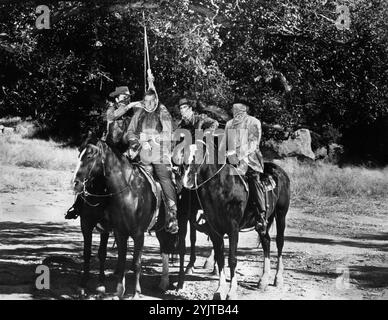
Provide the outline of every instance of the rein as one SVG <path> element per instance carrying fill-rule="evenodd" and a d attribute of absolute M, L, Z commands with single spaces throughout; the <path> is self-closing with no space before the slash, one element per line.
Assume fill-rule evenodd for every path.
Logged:
<path fill-rule="evenodd" d="M 89 203 L 82 195 L 86 197 L 98 197 L 102 198 L 111 197 L 122 193 L 131 187 L 128 185 L 121 190 L 117 192 L 112 193 L 100 194 L 94 194 L 87 191 L 86 183 L 90 180 L 94 179 L 95 178 L 91 177 L 91 173 L 95 166 L 97 162 L 97 158 L 95 158 L 94 162 L 87 176 L 88 177 L 84 179 L 83 184 L 83 191 L 77 194 L 82 197 L 82 199 L 90 206 L 91 206 L 95 207 L 99 205 L 99 203 L 94 205 Z M 99 153 L 101 156 L 101 161 L 103 169 L 103 173 L 104 179 L 106 176 L 105 163 L 105 159 L 102 145 L 99 149 Z M 129 181 L 133 173 L 133 169 L 128 180 Z"/>
<path fill-rule="evenodd" d="M 207 149 L 206 148 L 206 153 L 201 163 L 197 172 L 195 172 L 195 180 L 194 178 L 195 183 L 195 187 L 193 188 L 186 188 L 189 190 L 195 190 L 199 204 L 202 210 L 204 216 L 209 226 L 212 230 L 218 237 L 223 238 L 223 236 L 218 232 L 217 231 L 210 222 L 210 220 L 208 219 L 202 204 L 198 191 L 198 189 L 204 185 L 220 173 L 222 169 L 226 166 L 226 162 L 218 169 L 216 173 L 206 180 L 199 185 L 198 184 L 198 173 L 200 172 L 201 168 L 205 162 L 206 157 L 209 153 Z M 200 140 L 196 140 L 202 143 L 206 145 L 204 141 Z"/>
<path fill-rule="evenodd" d="M 220 171 L 225 167 L 226 163 L 226 162 L 219 168 L 215 174 L 200 184 L 198 186 L 198 175 L 201 169 L 201 168 L 205 162 L 206 157 L 208 154 L 208 150 L 206 150 L 206 153 L 201 163 L 197 172 L 195 172 L 195 177 L 194 181 L 195 183 L 195 187 L 193 188 L 186 188 L 189 190 L 197 190 L 204 185 L 209 181 L 219 174 Z M 197 141 L 202 143 L 205 145 L 206 145 L 204 141 L 201 140 L 197 140 Z"/>

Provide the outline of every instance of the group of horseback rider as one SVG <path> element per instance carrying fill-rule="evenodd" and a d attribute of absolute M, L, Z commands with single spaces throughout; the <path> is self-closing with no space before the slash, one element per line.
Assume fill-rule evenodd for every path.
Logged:
<path fill-rule="evenodd" d="M 109 96 L 116 101 L 110 104 L 107 111 L 107 128 L 102 138 L 109 144 L 117 146 L 117 150 L 126 154 L 132 161 L 137 160 L 148 165 L 152 165 L 153 173 L 161 186 L 167 214 L 166 219 L 166 231 L 174 234 L 178 232 L 177 212 L 177 190 L 173 182 L 171 153 L 167 151 L 172 149 L 159 150 L 164 133 L 171 137 L 173 130 L 173 120 L 166 106 L 159 102 L 158 96 L 153 83 L 154 79 L 151 73 L 148 78 L 148 88 L 141 101 L 130 102 L 130 93 L 128 87 L 118 87 Z M 248 115 L 248 102 L 240 100 L 233 103 L 233 118 L 226 123 L 225 132 L 222 143 L 226 143 L 229 130 L 245 130 L 248 136 L 244 143 L 248 144 L 241 147 L 241 141 L 235 141 L 236 150 L 227 150 L 228 159 L 235 157 L 234 161 L 229 161 L 240 167 L 247 167 L 246 174 L 254 203 L 257 210 L 257 221 L 256 229 L 260 231 L 265 230 L 267 222 L 266 212 L 265 189 L 260 177 L 263 173 L 264 165 L 263 157 L 259 148 L 262 134 L 261 122 L 253 116 Z M 194 112 L 192 102 L 186 98 L 181 98 L 178 106 L 182 116 L 177 128 L 189 130 L 193 138 L 195 130 L 216 130 L 219 125 L 218 121 L 203 113 Z M 82 214 L 83 199 L 77 195 L 76 201 L 66 214 L 65 219 L 75 219 Z M 152 149 L 152 155 L 162 155 L 163 159 L 159 157 L 146 157 Z M 130 119 L 126 116 L 133 109 L 133 115 Z M 245 148 L 247 152 L 238 152 L 238 148 Z M 104 230 L 104 225 L 99 227 Z"/>

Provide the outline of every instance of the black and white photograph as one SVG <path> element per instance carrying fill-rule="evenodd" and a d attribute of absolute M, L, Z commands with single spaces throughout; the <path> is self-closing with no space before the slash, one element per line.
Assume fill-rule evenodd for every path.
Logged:
<path fill-rule="evenodd" d="M 388 2 L 384 0 L 101 0 L 70 1 L 37 0 L 0 0 L 0 300 L 154 300 L 145 311 L 144 319 L 157 315 L 178 318 L 190 315 L 200 318 L 242 315 L 241 300 L 388 300 Z M 189 310 L 177 302 L 192 301 Z M 224 302 L 205 303 L 210 300 L 229 300 Z"/>

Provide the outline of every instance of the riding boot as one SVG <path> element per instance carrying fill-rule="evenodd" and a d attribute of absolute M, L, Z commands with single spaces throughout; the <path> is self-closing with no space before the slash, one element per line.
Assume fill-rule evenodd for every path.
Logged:
<path fill-rule="evenodd" d="M 68 210 L 65 216 L 65 219 L 76 219 L 81 213 L 81 212 L 83 205 L 84 202 L 80 195 L 77 195 L 76 199 L 74 203 Z"/>
<path fill-rule="evenodd" d="M 265 233 L 267 225 L 267 219 L 266 214 L 267 212 L 265 196 L 265 191 L 264 186 L 260 179 L 260 174 L 251 172 L 249 177 L 250 179 L 250 191 L 252 192 L 254 201 L 255 208 L 257 209 L 257 222 L 255 227 L 256 231 L 261 233 Z"/>
<path fill-rule="evenodd" d="M 154 171 L 161 185 L 162 191 L 166 209 L 166 231 L 174 234 L 178 232 L 177 211 L 177 199 L 176 190 L 172 182 L 171 167 L 164 164 L 153 164 Z"/>

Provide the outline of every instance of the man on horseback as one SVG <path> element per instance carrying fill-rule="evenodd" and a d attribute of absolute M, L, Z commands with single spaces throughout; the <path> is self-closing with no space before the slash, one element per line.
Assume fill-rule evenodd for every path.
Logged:
<path fill-rule="evenodd" d="M 193 106 L 187 98 L 183 98 L 179 100 L 179 105 L 178 105 L 182 118 L 178 125 L 178 129 L 185 129 L 190 130 L 193 140 L 195 136 L 195 130 L 216 130 L 218 126 L 218 121 L 213 119 L 205 114 L 201 113 L 201 115 L 193 110 Z"/>
<path fill-rule="evenodd" d="M 177 210 L 177 196 L 175 187 L 172 178 L 171 153 L 172 119 L 170 114 L 165 106 L 158 101 L 157 94 L 153 85 L 153 77 L 151 77 L 149 89 L 146 92 L 142 101 L 137 102 L 140 108 L 135 114 L 130 123 L 127 131 L 125 134 L 125 138 L 129 146 L 128 155 L 140 155 L 140 161 L 145 164 L 151 164 L 156 175 L 161 185 L 165 201 L 167 214 L 166 225 L 166 230 L 173 234 L 178 233 Z"/>
<path fill-rule="evenodd" d="M 259 232 L 265 232 L 267 224 L 266 212 L 267 212 L 265 197 L 265 190 L 260 178 L 264 171 L 264 162 L 263 157 L 259 148 L 262 134 L 261 123 L 258 119 L 252 116 L 248 115 L 248 103 L 242 100 L 233 102 L 233 119 L 227 122 L 225 129 L 225 135 L 223 143 L 229 146 L 235 146 L 234 150 L 228 150 L 227 154 L 230 163 L 238 164 L 239 169 L 243 171 L 248 178 L 250 189 L 255 208 L 258 210 L 258 222 L 255 229 Z M 230 143 L 229 139 L 236 140 Z"/>
<path fill-rule="evenodd" d="M 106 115 L 107 119 L 107 128 L 102 137 L 102 140 L 107 141 L 110 145 L 114 146 L 120 151 L 124 152 L 123 147 L 124 144 L 123 139 L 123 134 L 125 133 L 130 121 L 130 117 L 127 116 L 127 112 L 137 104 L 135 103 L 129 103 L 130 97 L 130 93 L 127 86 L 116 87 L 115 91 L 111 92 L 108 96 L 116 101 L 114 102 L 109 101 Z M 78 194 L 74 203 L 67 212 L 64 219 L 76 219 L 81 213 L 82 208 L 84 201 Z M 100 224 L 99 229 L 104 231 L 104 228 Z"/>
<path fill-rule="evenodd" d="M 191 139 L 188 141 L 195 142 L 195 130 L 206 130 L 215 131 L 219 125 L 218 121 L 214 119 L 203 113 L 199 113 L 193 110 L 193 106 L 191 101 L 186 98 L 180 98 L 178 106 L 179 110 L 182 117 L 177 126 L 177 130 L 182 129 L 190 131 Z M 192 195 L 192 190 L 186 190 L 182 194 L 182 203 L 189 206 L 189 211 L 191 210 L 195 211 L 195 215 L 201 208 L 195 193 Z M 207 222 L 196 226 L 197 230 L 207 233 Z M 179 164 L 181 159 L 174 159 Z M 204 218 L 201 216 L 199 220 L 200 221 Z"/>

